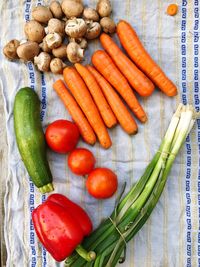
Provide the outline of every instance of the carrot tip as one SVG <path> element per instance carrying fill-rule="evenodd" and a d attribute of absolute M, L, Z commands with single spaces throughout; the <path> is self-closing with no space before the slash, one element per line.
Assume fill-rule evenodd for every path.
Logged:
<path fill-rule="evenodd" d="M 141 119 L 142 124 L 143 123 L 146 123 L 148 120 L 147 116 L 143 116 Z"/>
<path fill-rule="evenodd" d="M 178 93 L 177 89 L 176 91 L 168 92 L 165 93 L 167 96 L 172 97 L 176 96 Z"/>
<path fill-rule="evenodd" d="M 138 133 L 138 129 L 137 129 L 133 132 L 129 134 L 131 135 L 136 135 Z"/>

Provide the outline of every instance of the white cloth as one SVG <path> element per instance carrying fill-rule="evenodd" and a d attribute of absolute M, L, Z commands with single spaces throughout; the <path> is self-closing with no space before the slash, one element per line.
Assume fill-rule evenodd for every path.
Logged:
<path fill-rule="evenodd" d="M 96 144 L 93 148 L 80 141 L 79 147 L 87 147 L 93 152 L 97 160 L 97 166 L 104 166 L 112 169 L 117 173 L 119 180 L 119 191 L 124 181 L 128 184 L 126 191 L 142 174 L 146 166 L 158 148 L 166 130 L 173 112 L 180 101 L 186 101 L 195 105 L 199 109 L 198 65 L 199 33 L 199 0 L 178 0 L 179 10 L 177 16 L 171 17 L 166 14 L 166 7 L 174 1 L 166 0 L 144 0 L 126 1 L 112 0 L 113 17 L 116 22 L 123 18 L 133 25 L 147 50 L 179 88 L 179 96 L 172 98 L 167 97 L 157 89 L 151 97 L 140 100 L 148 115 L 149 121 L 144 125 L 138 122 L 139 130 L 138 135 L 130 137 L 118 126 L 109 131 L 113 142 L 113 147 L 106 151 Z M 63 263 L 57 264 L 52 258 L 42 247 L 36 237 L 30 217 L 31 210 L 39 205 L 42 201 L 42 196 L 32 184 L 25 169 L 17 148 L 13 126 L 13 103 L 16 92 L 22 87 L 33 86 L 41 100 L 42 123 L 44 128 L 51 122 L 57 119 L 71 119 L 64 106 L 52 88 L 52 83 L 59 77 L 48 72 L 43 76 L 30 64 L 25 64 L 17 62 L 8 62 L 1 53 L 0 58 L 1 75 L 0 84 L 4 94 L 9 153 L 8 160 L 9 174 L 5 181 L 6 191 L 4 203 L 5 207 L 4 234 L 7 250 L 7 267 L 22 267 L 31 266 L 44 267 L 63 266 Z M 165 267 L 200 266 L 200 232 L 199 228 L 200 186 L 199 154 L 200 144 L 200 123 L 197 124 L 187 140 L 175 162 L 162 197 L 147 223 L 128 245 L 126 262 L 120 265 L 126 267 Z M 66 195 L 86 209 L 96 227 L 103 218 L 109 216 L 113 208 L 115 197 L 104 201 L 98 201 L 88 195 L 86 191 L 83 179 L 72 174 L 68 169 L 65 156 L 48 151 L 48 156 L 54 179 L 55 191 Z M 30 8 L 42 1 L 0 0 L 1 18 L 1 52 L 4 45 L 11 39 L 15 38 L 20 39 L 24 38 L 23 27 L 25 20 L 30 19 Z M 91 53 L 100 47 L 99 40 L 90 43 L 85 56 L 85 63 L 90 63 Z M 83 1 L 89 5 L 95 6 L 95 1 Z M 43 2 L 48 5 L 48 0 Z"/>

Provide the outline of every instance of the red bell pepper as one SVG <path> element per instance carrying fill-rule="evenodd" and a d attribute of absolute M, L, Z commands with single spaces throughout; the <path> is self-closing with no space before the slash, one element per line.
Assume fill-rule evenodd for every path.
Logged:
<path fill-rule="evenodd" d="M 86 251 L 79 245 L 82 241 L 84 237 L 90 234 L 92 230 L 92 224 L 90 219 L 86 212 L 79 206 L 70 200 L 66 197 L 60 194 L 51 194 L 45 202 L 37 207 L 32 213 L 32 217 L 35 230 L 38 237 L 40 241 L 47 250 L 53 257 L 57 261 L 62 261 L 68 257 L 75 249 L 84 258 L 89 261 L 95 259 L 95 253 Z"/>

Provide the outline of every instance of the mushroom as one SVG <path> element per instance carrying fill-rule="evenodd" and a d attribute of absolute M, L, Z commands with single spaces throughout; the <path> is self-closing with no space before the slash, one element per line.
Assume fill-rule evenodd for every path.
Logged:
<path fill-rule="evenodd" d="M 73 63 L 76 63 L 82 61 L 84 54 L 84 49 L 81 48 L 77 43 L 73 42 L 72 42 L 68 44 L 67 49 L 67 56 L 69 61 Z"/>
<path fill-rule="evenodd" d="M 31 12 L 33 18 L 37 21 L 44 24 L 47 24 L 50 19 L 54 17 L 53 16 L 51 12 L 48 7 L 40 5 L 36 7 L 35 6 L 32 10 L 32 14 Z"/>
<path fill-rule="evenodd" d="M 88 7 L 86 7 L 83 12 L 83 18 L 87 20 L 98 21 L 99 21 L 99 16 L 96 10 L 92 8 Z"/>
<path fill-rule="evenodd" d="M 116 27 L 115 23 L 111 18 L 107 17 L 104 17 L 100 20 L 100 24 L 102 28 L 105 33 L 114 33 L 116 29 Z"/>
<path fill-rule="evenodd" d="M 60 19 L 62 18 L 64 14 L 63 14 L 61 6 L 59 2 L 57 1 L 52 1 L 50 4 L 49 9 L 50 7 L 50 10 L 55 18 Z"/>
<path fill-rule="evenodd" d="M 99 23 L 97 22 L 91 22 L 88 26 L 85 36 L 86 38 L 90 40 L 93 39 L 97 38 L 99 36 L 101 31 L 101 27 Z"/>
<path fill-rule="evenodd" d="M 12 60 L 17 59 L 19 58 L 17 54 L 17 48 L 19 47 L 20 43 L 18 40 L 14 39 L 10 41 L 4 46 L 3 51 L 4 55 L 9 59 Z"/>
<path fill-rule="evenodd" d="M 69 42 L 75 42 L 79 44 L 79 46 L 83 49 L 87 48 L 87 40 L 84 38 L 69 38 Z"/>
<path fill-rule="evenodd" d="M 87 47 L 87 40 L 84 38 L 79 38 L 77 41 L 77 42 L 82 49 L 88 48 Z"/>
<path fill-rule="evenodd" d="M 84 8 L 82 2 L 83 1 L 77 0 L 63 0 L 61 4 L 62 9 L 67 18 L 78 17 L 82 14 Z"/>
<path fill-rule="evenodd" d="M 50 69 L 52 73 L 57 74 L 62 74 L 63 70 L 63 68 L 67 65 L 65 64 L 64 64 L 62 60 L 59 58 L 55 58 L 51 60 L 50 65 Z"/>
<path fill-rule="evenodd" d="M 53 49 L 58 47 L 62 44 L 62 40 L 61 36 L 57 33 L 50 33 L 48 34 L 47 34 L 45 38 L 47 45 L 50 49 Z"/>
<path fill-rule="evenodd" d="M 97 11 L 101 17 L 108 17 L 111 13 L 112 9 L 111 4 L 109 0 L 99 0 L 97 4 L 97 8 L 96 6 Z"/>
<path fill-rule="evenodd" d="M 66 18 L 68 17 L 63 17 L 62 20 L 63 21 L 66 23 L 68 19 Z"/>
<path fill-rule="evenodd" d="M 51 50 L 48 46 L 46 40 L 46 38 L 44 38 L 42 43 L 39 44 L 39 46 L 42 50 L 44 52 L 50 53 L 51 51 Z"/>
<path fill-rule="evenodd" d="M 19 58 L 25 61 L 31 61 L 35 58 L 34 57 L 38 55 L 40 50 L 38 43 L 31 41 L 27 41 L 27 42 L 20 44 L 17 49 L 17 54 Z"/>
<path fill-rule="evenodd" d="M 48 53 L 44 52 L 41 52 L 38 56 L 34 57 L 34 63 L 40 71 L 45 72 L 49 71 L 51 59 L 51 57 Z"/>
<path fill-rule="evenodd" d="M 65 34 L 65 25 L 64 21 L 58 20 L 60 19 L 53 18 L 49 20 L 48 25 L 48 33 L 53 33 L 57 32 L 58 33 L 63 37 Z"/>
<path fill-rule="evenodd" d="M 26 36 L 28 40 L 39 43 L 42 41 L 45 35 L 45 31 L 43 26 L 38 22 L 34 20 L 30 20 L 32 21 L 27 22 L 24 27 L 24 31 Z"/>
<path fill-rule="evenodd" d="M 54 57 L 58 58 L 63 59 L 67 58 L 67 45 L 63 44 L 61 46 L 52 50 L 52 53 Z"/>
<path fill-rule="evenodd" d="M 85 22 L 82 18 L 76 18 L 68 20 L 66 24 L 65 31 L 67 35 L 73 38 L 79 38 L 85 35 L 85 34 L 87 30 L 87 26 Z"/>

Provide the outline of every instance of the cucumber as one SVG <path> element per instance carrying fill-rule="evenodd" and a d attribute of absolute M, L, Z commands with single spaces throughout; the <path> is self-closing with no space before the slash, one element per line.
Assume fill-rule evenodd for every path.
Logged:
<path fill-rule="evenodd" d="M 30 176 L 32 181 L 35 185 L 40 191 L 42 193 L 53 191 L 52 176 L 47 159 L 46 148 L 46 144 L 44 135 L 40 119 L 40 101 L 37 94 L 30 88 L 26 87 L 19 90 L 15 97 L 14 106 L 14 126 L 17 143 L 19 151 L 25 166 Z"/>

